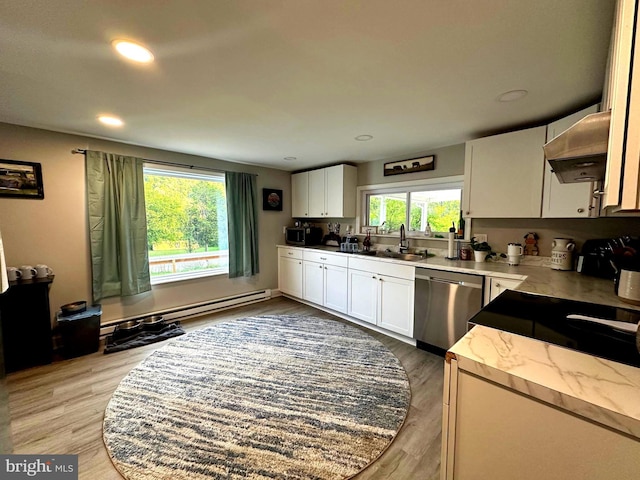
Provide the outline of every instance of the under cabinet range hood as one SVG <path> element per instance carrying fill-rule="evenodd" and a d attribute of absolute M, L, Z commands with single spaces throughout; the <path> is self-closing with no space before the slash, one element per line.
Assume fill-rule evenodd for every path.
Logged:
<path fill-rule="evenodd" d="M 585 117 L 544 145 L 545 158 L 550 164 L 560 183 L 573 183 L 597 181 L 604 179 L 608 145 L 609 131 L 611 119 L 611 110 L 590 114 Z"/>

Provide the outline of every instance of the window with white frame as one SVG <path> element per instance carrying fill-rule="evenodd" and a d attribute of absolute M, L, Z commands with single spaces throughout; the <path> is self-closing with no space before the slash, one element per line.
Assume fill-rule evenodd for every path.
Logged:
<path fill-rule="evenodd" d="M 193 170 L 152 165 L 144 167 L 144 176 L 147 225 L 147 237 L 151 283 L 155 284 L 212 275 L 228 273 L 228 251 L 227 218 L 225 183 L 223 173 L 197 172 Z"/>
<path fill-rule="evenodd" d="M 425 231 L 428 223 L 434 235 L 440 234 L 444 236 L 453 224 L 458 230 L 461 213 L 462 187 L 462 180 L 447 181 L 443 180 L 421 183 L 380 185 L 372 187 L 363 187 L 362 198 L 364 224 L 372 226 L 378 226 L 379 233 L 385 234 L 398 232 L 403 223 L 408 234 L 418 235 Z"/>

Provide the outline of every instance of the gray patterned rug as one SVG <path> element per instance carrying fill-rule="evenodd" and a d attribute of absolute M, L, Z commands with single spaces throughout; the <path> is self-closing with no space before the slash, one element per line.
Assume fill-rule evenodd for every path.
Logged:
<path fill-rule="evenodd" d="M 154 352 L 128 374 L 117 388 L 106 409 L 104 423 L 104 442 L 116 468 L 126 479 L 285 479 L 316 480 L 349 478 L 377 459 L 392 441 L 403 424 L 410 402 L 410 390 L 406 373 L 397 358 L 380 342 L 361 330 L 339 322 L 306 316 L 283 315 L 252 317 L 218 324 L 183 336 Z"/>

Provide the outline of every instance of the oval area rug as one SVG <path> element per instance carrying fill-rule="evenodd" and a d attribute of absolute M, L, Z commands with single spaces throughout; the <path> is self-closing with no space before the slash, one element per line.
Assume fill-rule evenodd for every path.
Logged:
<path fill-rule="evenodd" d="M 380 342 L 361 330 L 339 322 L 307 316 L 281 315 L 242 318 L 189 333 L 155 351 L 125 377 L 115 391 L 106 409 L 103 428 L 104 442 L 116 468 L 126 479 L 285 479 L 316 480 L 349 478 L 377 459 L 395 437 L 405 419 L 410 401 L 410 389 L 406 373 L 397 358 Z"/>

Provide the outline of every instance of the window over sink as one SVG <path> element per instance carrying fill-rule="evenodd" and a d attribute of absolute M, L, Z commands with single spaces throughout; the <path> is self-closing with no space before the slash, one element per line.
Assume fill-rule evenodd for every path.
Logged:
<path fill-rule="evenodd" d="M 359 187 L 362 210 L 360 225 L 378 226 L 378 234 L 398 235 L 401 224 L 405 225 L 407 236 L 422 236 L 429 223 L 433 235 L 441 235 L 445 237 L 453 223 L 458 227 L 460 218 L 463 182 L 461 177 L 446 177 L 446 178 L 409 182 L 402 182 L 371 186 Z"/>

